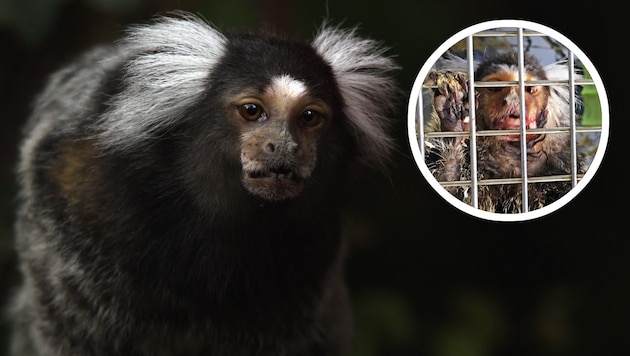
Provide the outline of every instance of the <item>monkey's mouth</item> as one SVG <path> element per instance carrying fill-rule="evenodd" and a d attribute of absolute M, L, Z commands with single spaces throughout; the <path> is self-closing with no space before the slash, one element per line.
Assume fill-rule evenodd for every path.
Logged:
<path fill-rule="evenodd" d="M 266 200 L 275 201 L 279 201 L 293 198 L 297 196 L 303 191 L 306 179 L 298 174 L 296 170 L 289 167 L 273 167 L 275 168 L 252 170 L 254 171 L 244 171 L 243 176 L 243 185 L 249 192 Z"/>
<path fill-rule="evenodd" d="M 521 126 L 521 122 L 520 113 L 517 111 L 512 111 L 507 115 L 496 119 L 493 124 L 493 129 L 498 130 L 518 130 Z M 526 129 L 535 129 L 543 126 L 545 122 L 544 115 L 537 116 L 530 116 L 525 119 Z M 497 136 L 497 138 L 510 142 L 520 142 L 520 134 L 510 134 L 508 135 Z M 538 134 L 526 134 L 525 138 L 527 142 L 537 139 L 540 135 Z"/>
<path fill-rule="evenodd" d="M 250 179 L 277 179 L 282 180 L 287 179 L 291 180 L 298 179 L 296 174 L 291 170 L 287 168 L 280 167 L 280 168 L 271 169 L 263 171 L 253 171 L 247 173 Z"/>

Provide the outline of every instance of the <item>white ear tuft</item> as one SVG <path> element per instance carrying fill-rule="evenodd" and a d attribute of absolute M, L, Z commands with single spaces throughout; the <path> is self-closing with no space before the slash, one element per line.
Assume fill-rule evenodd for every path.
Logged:
<path fill-rule="evenodd" d="M 345 113 L 355 130 L 362 160 L 367 163 L 383 167 L 389 159 L 393 143 L 388 131 L 390 122 L 387 116 L 394 108 L 399 93 L 391 73 L 399 68 L 393 60 L 385 55 L 386 48 L 376 41 L 371 39 L 360 38 L 356 34 L 356 28 L 345 30 L 338 27 L 328 27 L 324 24 L 318 32 L 313 42 L 313 47 L 331 66 L 345 104 Z"/>
<path fill-rule="evenodd" d="M 571 116 L 566 114 L 571 112 L 575 108 L 571 108 L 570 97 L 571 93 L 569 87 L 565 85 L 554 85 L 550 87 L 550 100 L 548 100 L 548 114 L 546 127 L 566 127 L 570 126 Z M 571 69 L 566 61 L 559 61 L 545 66 L 545 72 L 548 80 L 569 80 L 569 73 Z M 579 96 L 575 96 L 575 105 L 581 105 L 581 101 Z M 578 72 L 574 72 L 575 79 L 581 79 L 582 75 Z"/>
<path fill-rule="evenodd" d="M 188 109 L 203 96 L 208 87 L 207 79 L 224 52 L 227 40 L 221 33 L 197 17 L 183 13 L 172 17 L 160 17 L 150 24 L 131 27 L 127 34 L 119 43 L 123 55 L 129 58 L 124 72 L 122 93 L 112 98 L 109 103 L 111 110 L 104 115 L 100 124 L 103 129 L 101 136 L 102 141 L 106 146 L 122 148 L 142 142 L 156 130 L 167 128 L 174 123 L 179 121 Z"/>

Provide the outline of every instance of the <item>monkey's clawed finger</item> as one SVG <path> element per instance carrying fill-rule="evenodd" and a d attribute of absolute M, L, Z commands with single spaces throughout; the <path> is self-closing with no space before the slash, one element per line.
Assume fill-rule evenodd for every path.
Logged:
<path fill-rule="evenodd" d="M 440 119 L 442 131 L 464 131 L 467 127 L 467 119 L 469 115 L 468 93 L 467 86 L 467 78 L 465 73 L 443 72 L 431 71 L 426 82 L 437 86 L 433 91 L 433 105 L 436 112 Z"/>

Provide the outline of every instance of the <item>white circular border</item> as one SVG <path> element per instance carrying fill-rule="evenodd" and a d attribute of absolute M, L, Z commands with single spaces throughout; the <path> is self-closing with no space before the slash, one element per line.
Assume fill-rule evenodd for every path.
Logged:
<path fill-rule="evenodd" d="M 469 214 L 483 219 L 495 221 L 523 221 L 538 218 L 551 213 L 564 206 L 585 188 L 597 171 L 602 161 L 608 141 L 609 131 L 609 112 L 608 99 L 600 76 L 592 63 L 580 49 L 571 41 L 563 35 L 552 29 L 537 23 L 521 20 L 493 20 L 471 26 L 457 33 L 446 41 L 430 56 L 421 69 L 413 85 L 408 106 L 408 132 L 409 140 L 414 159 L 421 172 L 430 185 L 448 202 L 459 209 Z M 421 153 L 416 134 L 416 114 L 419 96 L 425 79 L 432 67 L 442 55 L 459 41 L 477 32 L 502 27 L 517 27 L 529 29 L 542 33 L 559 41 L 577 56 L 588 71 L 595 85 L 599 97 L 602 116 L 601 135 L 597 150 L 589 168 L 577 185 L 566 194 L 556 201 L 542 208 L 522 213 L 511 214 L 507 213 L 492 213 L 478 209 L 458 199 L 441 186 L 429 170 Z"/>

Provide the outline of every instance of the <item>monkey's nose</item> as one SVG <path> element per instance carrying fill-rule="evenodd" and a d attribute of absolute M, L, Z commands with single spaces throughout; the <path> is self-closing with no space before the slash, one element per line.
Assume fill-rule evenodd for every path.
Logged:
<path fill-rule="evenodd" d="M 519 104 L 520 100 L 519 101 L 519 96 L 515 90 L 513 88 L 508 95 L 503 99 L 503 105 L 515 105 Z"/>
<path fill-rule="evenodd" d="M 261 148 L 265 154 L 274 155 L 291 155 L 297 153 L 298 145 L 291 139 L 286 139 L 282 138 L 280 139 L 273 139 L 267 140 L 267 142 L 263 144 Z"/>

